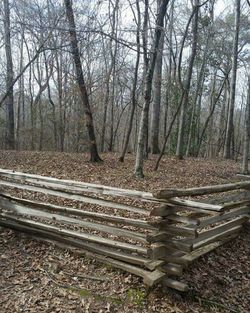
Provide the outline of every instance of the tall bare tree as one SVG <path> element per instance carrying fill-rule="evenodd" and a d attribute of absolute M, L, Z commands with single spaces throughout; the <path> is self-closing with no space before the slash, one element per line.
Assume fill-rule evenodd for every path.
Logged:
<path fill-rule="evenodd" d="M 193 34 L 191 52 L 188 68 L 187 72 L 187 76 L 183 85 L 180 75 L 179 76 L 179 81 L 182 89 L 181 106 L 179 123 L 178 138 L 176 152 L 176 156 L 180 159 L 182 159 L 184 155 L 184 135 L 185 123 L 187 107 L 189 99 L 189 95 L 194 63 L 195 58 L 197 50 L 198 30 L 198 24 L 199 4 L 199 0 L 195 0 L 193 11 L 194 18 L 193 25 Z M 179 64 L 179 74 L 180 72 L 180 62 Z M 184 37 L 183 40 L 184 38 L 183 42 L 184 44 L 185 38 Z"/>
<path fill-rule="evenodd" d="M 250 76 L 249 74 L 248 81 L 248 91 L 246 105 L 245 124 L 244 140 L 243 153 L 242 174 L 247 174 L 249 173 L 248 160 L 250 156 L 249 152 L 250 144 Z"/>
<path fill-rule="evenodd" d="M 6 67 L 6 89 L 8 94 L 5 102 L 7 110 L 7 148 L 9 149 L 13 149 L 15 148 L 14 121 L 14 107 L 13 84 L 13 68 L 12 53 L 11 46 L 10 23 L 10 13 L 9 0 L 4 0 L 4 26 L 5 44 L 6 62 L 7 66 Z"/>
<path fill-rule="evenodd" d="M 163 56 L 164 36 L 164 32 L 162 32 L 159 43 L 159 46 L 157 51 L 157 55 L 154 73 L 153 83 L 153 87 L 154 93 L 152 106 L 151 123 L 151 150 L 152 154 L 157 154 L 160 152 L 159 145 L 160 113 L 161 99 L 162 83 L 162 70 Z M 158 8 L 159 8 L 161 4 L 161 0 L 157 0 L 157 4 Z"/>
<path fill-rule="evenodd" d="M 127 131 L 123 148 L 122 153 L 119 159 L 120 162 L 124 162 L 124 158 L 128 148 L 130 137 L 132 131 L 134 116 L 135 111 L 136 107 L 136 94 L 138 79 L 138 73 L 140 58 L 140 30 L 141 24 L 140 9 L 139 0 L 136 0 L 137 16 L 137 22 L 136 41 L 137 47 L 136 60 L 134 72 L 134 77 L 131 94 L 131 106 L 129 119 Z M 136 20 L 136 15 L 135 18 Z"/>
<path fill-rule="evenodd" d="M 238 53 L 238 43 L 239 39 L 240 19 L 240 9 L 241 1 L 239 0 L 235 0 L 235 27 L 234 36 L 233 49 L 232 66 L 232 70 L 230 84 L 230 92 L 229 105 L 227 123 L 226 134 L 225 143 L 224 154 L 224 158 L 228 159 L 232 157 L 233 156 L 233 152 L 232 145 L 233 136 L 234 120 L 233 122 L 234 114 L 235 102 L 236 80 L 237 75 Z"/>
<path fill-rule="evenodd" d="M 80 92 L 82 103 L 84 108 L 84 112 L 86 120 L 86 126 L 88 131 L 90 151 L 90 162 L 98 162 L 102 161 L 98 153 L 93 120 L 92 113 L 90 105 L 86 87 L 83 75 L 82 67 L 79 50 L 78 46 L 78 42 L 76 34 L 76 30 L 73 10 L 72 5 L 72 0 L 64 0 L 65 7 L 66 11 L 66 14 L 69 26 L 69 30 L 71 46 L 75 67 L 76 72 L 76 76 Z"/>
<path fill-rule="evenodd" d="M 151 55 L 150 56 L 150 60 L 148 68 L 146 75 L 145 83 L 144 96 L 144 100 L 143 107 L 141 115 L 140 127 L 139 131 L 137 148 L 135 168 L 135 176 L 140 177 L 140 178 L 144 177 L 143 170 L 143 152 L 145 144 L 145 141 L 148 129 L 147 130 L 148 122 L 148 115 L 151 98 L 152 88 L 153 75 L 156 61 L 157 53 L 163 28 L 166 11 L 169 0 L 162 0 L 161 4 L 159 7 L 159 11 L 157 12 L 156 25 Z"/>

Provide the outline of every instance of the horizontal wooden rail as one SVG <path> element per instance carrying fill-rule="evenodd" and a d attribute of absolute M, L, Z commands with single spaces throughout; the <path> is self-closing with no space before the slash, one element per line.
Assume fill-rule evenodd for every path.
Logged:
<path fill-rule="evenodd" d="M 154 193 L 153 195 L 157 198 L 162 199 L 167 199 L 175 197 L 195 196 L 199 196 L 216 193 L 226 192 L 241 189 L 245 189 L 249 190 L 250 188 L 250 181 L 245 181 L 247 182 L 239 182 L 221 185 L 217 185 L 201 187 L 182 189 L 174 188 L 176 189 L 170 188 L 164 189 Z"/>
<path fill-rule="evenodd" d="M 226 212 L 222 215 L 219 215 L 211 217 L 201 220 L 200 221 L 199 227 L 202 228 L 213 224 L 216 223 L 228 220 L 228 219 L 243 215 L 248 214 L 250 213 L 250 206 L 244 206 L 228 212 Z"/>
<path fill-rule="evenodd" d="M 76 182 L 78 181 L 60 179 L 44 176 L 25 173 L 12 171 L 10 170 L 0 169 L 0 176 L 14 179 L 19 180 L 23 182 L 38 183 L 44 182 L 49 183 L 60 186 L 60 185 L 72 189 L 76 188 L 82 192 L 86 192 L 98 194 L 115 196 L 122 197 L 129 197 L 147 201 L 156 201 L 152 193 L 127 189 L 123 189 L 119 188 L 106 186 L 98 184 L 87 183 L 83 182 Z"/>
<path fill-rule="evenodd" d="M 149 211 L 133 206 L 131 206 L 107 200 L 91 197 L 78 195 L 60 191 L 39 187 L 27 185 L 20 183 L 15 183 L 1 180 L 0 183 L 1 186 L 11 187 L 34 192 L 42 193 L 50 195 L 64 198 L 72 200 L 84 202 L 85 203 L 94 204 L 115 209 L 123 210 L 131 212 L 145 215 L 149 215 Z"/>
<path fill-rule="evenodd" d="M 121 237 L 126 237 L 142 243 L 147 243 L 146 235 L 136 232 L 131 231 L 121 228 L 119 228 L 103 224 L 92 222 L 81 220 L 74 218 L 68 217 L 63 215 L 50 213 L 39 210 L 36 210 L 26 207 L 23 205 L 13 203 L 5 199 L 0 199 L 0 209 L 6 209 L 18 214 L 25 215 L 47 219 L 64 223 L 71 225 L 77 225 L 84 228 L 91 229 Z"/>
<path fill-rule="evenodd" d="M 97 244 L 84 241 L 78 239 L 60 235 L 56 233 L 52 232 L 48 230 L 44 230 L 30 225 L 22 225 L 17 222 L 13 220 L 6 219 L 6 220 L 0 218 L 0 225 L 10 227 L 27 233 L 36 235 L 40 235 L 69 244 L 76 247 L 81 248 L 87 249 L 93 252 L 97 253 L 130 263 L 137 265 L 144 266 L 152 270 L 156 266 L 160 265 L 151 260 L 144 257 L 138 255 L 134 255 L 119 251 Z M 152 264 L 155 263 L 155 266 Z"/>
<path fill-rule="evenodd" d="M 175 198 L 173 201 L 173 199 L 167 200 L 165 201 L 171 201 L 171 203 L 169 202 L 165 205 L 153 208 L 150 212 L 150 216 L 165 217 L 167 218 L 170 214 L 171 215 L 181 212 L 186 211 L 194 212 L 200 215 L 212 215 L 216 214 L 218 210 L 216 209 L 219 209 L 219 213 L 222 208 L 222 206 L 215 206 L 216 210 L 210 210 L 211 206 L 210 204 L 206 204 L 192 201 L 191 203 L 189 202 L 184 202 L 184 205 L 182 205 L 183 201 L 179 201 L 182 199 Z M 214 205 L 212 205 L 212 208 L 214 208 Z M 195 206 L 192 205 L 194 204 Z"/>
<path fill-rule="evenodd" d="M 197 239 L 197 242 L 194 242 L 193 245 L 193 250 L 195 250 L 210 243 L 220 240 L 232 235 L 233 234 L 237 233 L 242 229 L 242 225 L 243 224 L 239 225 L 221 232 L 217 233 L 214 234 L 205 239 L 200 239 L 202 238 Z"/>
<path fill-rule="evenodd" d="M 132 226 L 145 229 L 152 230 L 157 230 L 157 228 L 153 226 L 148 222 L 144 220 L 128 218 L 119 216 L 110 215 L 93 211 L 87 211 L 80 209 L 76 209 L 71 207 L 67 207 L 55 205 L 49 203 L 45 203 L 37 201 L 24 199 L 15 197 L 5 193 L 0 195 L 0 202 L 2 197 L 8 199 L 17 203 L 20 203 L 26 206 L 29 208 L 36 210 L 43 210 L 46 212 L 55 212 L 65 214 L 82 217 L 86 218 L 95 219 L 107 222 Z"/>
<path fill-rule="evenodd" d="M 43 230 L 62 235 L 63 236 L 68 236 L 74 238 L 88 241 L 101 244 L 105 246 L 109 246 L 117 249 L 126 250 L 137 253 L 147 255 L 148 249 L 139 246 L 118 241 L 105 238 L 99 236 L 77 231 L 73 231 L 64 229 L 58 227 L 35 221 L 24 218 L 17 217 L 13 217 L 13 215 L 4 213 L 0 213 L 0 218 L 7 220 L 13 221 L 17 223 L 25 226 L 29 226 L 34 228 Z"/>

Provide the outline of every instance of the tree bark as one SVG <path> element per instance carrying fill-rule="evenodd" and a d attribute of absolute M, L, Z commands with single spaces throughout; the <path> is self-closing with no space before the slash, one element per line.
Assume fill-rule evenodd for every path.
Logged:
<path fill-rule="evenodd" d="M 193 11 L 194 12 L 193 31 L 192 50 L 188 68 L 187 77 L 185 83 L 182 87 L 183 87 L 183 92 L 184 94 L 182 98 L 182 102 L 181 106 L 179 122 L 178 139 L 177 144 L 176 155 L 179 159 L 183 159 L 184 151 L 184 135 L 186 112 L 186 108 L 188 104 L 189 97 L 189 93 L 192 76 L 193 70 L 193 66 L 196 54 L 197 49 L 198 29 L 198 22 L 199 4 L 199 0 L 196 0 L 195 3 Z"/>
<path fill-rule="evenodd" d="M 210 120 L 213 116 L 215 109 L 217 103 L 221 95 L 225 84 L 227 79 L 227 74 L 225 77 L 219 89 L 218 93 L 216 97 L 214 96 L 215 92 L 216 74 L 215 74 L 213 82 L 213 85 L 211 89 L 210 102 L 210 107 L 209 114 L 206 119 L 197 145 L 197 149 L 196 156 L 198 156 L 200 151 L 202 142 Z"/>
<path fill-rule="evenodd" d="M 105 148 L 106 127 L 107 121 L 108 109 L 109 103 L 111 104 L 110 113 L 111 117 L 110 126 L 110 130 L 108 146 L 108 150 L 111 151 L 113 147 L 113 123 L 112 119 L 113 115 L 114 97 L 115 70 L 117 50 L 118 50 L 117 36 L 118 18 L 119 0 L 116 0 L 114 5 L 112 3 L 113 9 L 112 15 L 109 11 L 111 23 L 111 35 L 109 45 L 106 49 L 103 43 L 103 52 L 105 56 L 107 48 L 108 48 L 109 52 L 110 58 L 110 66 L 109 63 L 109 57 L 104 57 L 105 61 L 106 77 L 105 84 L 106 82 L 106 90 L 104 102 L 103 122 L 102 126 L 101 139 L 101 152 L 104 152 Z M 113 78 L 112 85 L 113 83 L 111 95 L 110 96 L 110 91 L 111 77 Z M 114 47 L 112 46 L 114 42 Z"/>
<path fill-rule="evenodd" d="M 138 12 L 137 21 L 137 31 L 136 35 L 137 51 L 136 62 L 134 72 L 134 78 L 131 95 L 131 109 L 129 119 L 129 123 L 126 135 L 125 142 L 123 148 L 122 153 L 119 159 L 120 162 L 124 162 L 124 158 L 128 148 L 130 137 L 132 131 L 134 116 L 136 105 L 136 93 L 138 77 L 138 71 L 140 59 L 140 28 L 141 24 L 140 13 L 139 0 L 136 0 L 137 14 Z"/>
<path fill-rule="evenodd" d="M 149 0 L 145 0 L 144 2 L 145 4 L 144 17 L 142 35 L 143 58 L 144 61 L 143 66 L 143 83 L 145 87 L 146 76 L 148 69 L 149 64 L 148 49 L 148 38 L 149 18 Z M 149 112 L 147 112 L 147 116 L 145 116 L 145 135 L 143 153 L 143 158 L 146 159 L 148 158 L 148 136 L 149 128 L 148 130 L 149 116 Z"/>
<path fill-rule="evenodd" d="M 7 109 L 7 136 L 6 140 L 7 148 L 10 149 L 15 149 L 15 145 L 14 122 L 14 106 L 13 83 L 13 70 L 12 53 L 11 49 L 10 30 L 10 15 L 9 0 L 4 0 L 4 33 L 6 60 L 7 65 L 6 72 L 6 89 L 8 93 L 8 95 L 5 102 Z"/>
<path fill-rule="evenodd" d="M 234 35 L 233 50 L 232 71 L 230 83 L 230 90 L 229 107 L 227 121 L 226 137 L 225 140 L 224 158 L 228 159 L 233 157 L 232 143 L 233 137 L 233 124 L 234 114 L 235 100 L 236 80 L 237 74 L 238 52 L 239 31 L 240 23 L 240 0 L 236 0 L 235 3 L 235 30 Z"/>
<path fill-rule="evenodd" d="M 161 92 L 162 69 L 163 52 L 164 40 L 164 34 L 162 31 L 161 35 L 158 48 L 155 67 L 153 79 L 153 84 L 154 94 L 152 107 L 151 124 L 151 153 L 153 154 L 157 154 L 160 152 L 159 145 L 159 137 L 160 115 L 161 96 Z M 157 5 L 159 9 L 162 1 L 158 0 L 157 0 Z"/>
<path fill-rule="evenodd" d="M 147 131 L 147 127 L 148 115 L 151 97 L 152 89 L 152 84 L 153 76 L 156 60 L 160 39 L 162 32 L 163 25 L 167 7 L 169 0 L 162 0 L 162 2 L 157 15 L 156 26 L 154 37 L 153 46 L 153 50 L 151 54 L 150 61 L 146 76 L 144 94 L 144 98 L 143 109 L 141 115 L 140 127 L 139 132 L 138 138 L 136 158 L 135 169 L 135 176 L 142 178 L 144 177 L 143 170 L 143 153 Z"/>
<path fill-rule="evenodd" d="M 24 118 L 24 79 L 22 76 L 19 81 L 19 91 L 17 103 L 16 125 L 16 135 L 15 146 L 17 150 L 19 150 L 21 146 L 20 143 L 20 138 L 21 118 L 21 111 Z M 20 56 L 19 71 L 21 72 L 23 68 L 23 60 L 24 40 L 24 31 L 23 27 L 21 33 L 20 52 Z M 23 117 L 22 123 L 22 127 L 24 127 L 24 119 Z"/>
<path fill-rule="evenodd" d="M 98 153 L 97 147 L 94 127 L 92 114 L 89 102 L 88 96 L 84 79 L 78 46 L 74 16 L 72 5 L 72 0 L 64 0 L 65 7 L 66 11 L 66 14 L 69 26 L 69 30 L 71 47 L 75 66 L 77 80 L 80 91 L 81 99 L 83 104 L 86 121 L 86 126 L 88 131 L 90 151 L 90 162 L 98 162 L 102 161 Z"/>
<path fill-rule="evenodd" d="M 250 142 L 250 75 L 248 78 L 248 90 L 246 106 L 245 123 L 244 139 L 243 148 L 243 156 L 242 173 L 245 174 L 249 174 L 248 165 L 249 154 Z"/>

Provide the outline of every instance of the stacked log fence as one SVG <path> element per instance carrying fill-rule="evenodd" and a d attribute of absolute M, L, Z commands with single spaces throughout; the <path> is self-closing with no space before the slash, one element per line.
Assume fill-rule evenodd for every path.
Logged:
<path fill-rule="evenodd" d="M 146 285 L 152 286 L 160 282 L 169 287 L 182 291 L 188 291 L 188 285 L 182 281 L 182 273 L 194 260 L 237 236 L 244 225 L 249 221 L 250 205 L 250 181 L 239 182 L 230 184 L 184 189 L 172 189 L 168 188 L 154 193 L 112 187 L 95 184 L 55 178 L 0 169 L 0 226 L 9 228 L 26 233 L 36 238 L 93 258 L 141 277 Z M 220 193 L 224 196 L 218 202 L 210 196 Z M 230 193 L 230 198 L 225 197 L 226 193 Z"/>

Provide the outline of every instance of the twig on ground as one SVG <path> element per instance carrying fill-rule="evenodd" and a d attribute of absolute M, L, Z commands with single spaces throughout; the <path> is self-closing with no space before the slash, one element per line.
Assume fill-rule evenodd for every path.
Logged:
<path fill-rule="evenodd" d="M 73 277 L 84 279 L 88 279 L 98 281 L 107 281 L 107 279 L 106 278 L 98 277 L 91 276 L 87 275 L 77 274 L 73 274 L 66 272 L 62 272 L 68 276 Z"/>

